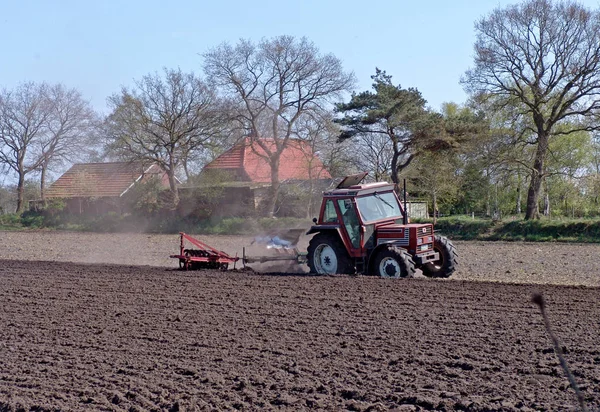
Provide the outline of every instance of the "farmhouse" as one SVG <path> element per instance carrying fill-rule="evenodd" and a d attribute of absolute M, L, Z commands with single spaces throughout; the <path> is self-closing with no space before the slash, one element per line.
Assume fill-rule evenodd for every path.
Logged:
<path fill-rule="evenodd" d="M 264 148 L 255 140 L 246 138 L 222 154 L 205 166 L 201 174 L 201 185 L 205 188 L 204 192 L 209 192 L 208 188 L 217 186 L 221 188 L 218 214 L 241 216 L 258 210 L 268 194 L 271 183 L 271 170 Z M 308 142 L 299 140 L 290 140 L 281 154 L 279 170 L 279 180 L 285 193 L 287 189 L 299 191 L 304 195 L 308 195 L 323 181 L 329 182 L 331 176 Z M 263 138 L 260 142 L 271 151 L 275 151 L 275 140 Z M 182 191 L 198 189 L 199 188 L 182 188 Z M 283 209 L 292 205 L 282 205 Z"/>
<path fill-rule="evenodd" d="M 75 164 L 49 187 L 45 196 L 47 200 L 56 199 L 64 199 L 68 211 L 75 214 L 100 214 L 113 211 L 122 212 L 125 205 L 125 198 L 137 182 L 146 182 L 156 178 L 164 188 L 168 188 L 168 179 L 165 172 L 155 164 L 147 165 L 137 162 L 110 162 L 108 163 L 83 163 Z"/>
<path fill-rule="evenodd" d="M 271 169 L 266 158 L 266 152 L 257 142 L 246 138 L 205 166 L 204 170 L 219 170 L 229 173 L 229 182 L 245 182 L 251 184 L 271 184 Z M 289 140 L 287 146 L 282 152 L 280 160 L 279 177 L 281 181 L 292 180 L 301 180 L 322 179 L 331 177 L 321 161 L 315 154 L 308 142 L 299 140 Z M 271 151 L 276 151 L 274 139 L 261 139 L 261 143 Z"/>

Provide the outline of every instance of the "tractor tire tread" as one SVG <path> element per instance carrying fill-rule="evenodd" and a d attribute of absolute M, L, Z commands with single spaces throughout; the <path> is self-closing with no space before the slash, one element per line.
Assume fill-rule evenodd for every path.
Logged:
<path fill-rule="evenodd" d="M 373 268 L 377 273 L 380 261 L 381 260 L 386 257 L 391 257 L 397 260 L 397 261 L 401 267 L 401 275 L 398 277 L 405 278 L 413 278 L 415 275 L 415 264 L 409 252 L 403 248 L 396 246 L 392 245 L 388 245 L 379 252 L 375 258 L 375 262 Z M 378 276 L 382 276 L 379 272 Z"/>
<path fill-rule="evenodd" d="M 439 257 L 444 261 L 441 267 L 439 267 L 433 262 L 423 265 L 422 270 L 424 275 L 431 278 L 448 278 L 455 272 L 458 264 L 457 258 L 458 254 L 454 245 L 448 238 L 439 235 L 435 235 L 434 240 L 434 249 L 438 251 L 442 256 Z"/>

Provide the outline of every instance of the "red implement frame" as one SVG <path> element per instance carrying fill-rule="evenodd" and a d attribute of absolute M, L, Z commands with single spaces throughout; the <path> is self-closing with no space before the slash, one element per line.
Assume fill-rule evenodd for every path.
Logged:
<path fill-rule="evenodd" d="M 227 269 L 229 263 L 235 263 L 241 259 L 237 256 L 233 257 L 224 252 L 216 250 L 212 247 L 180 231 L 180 253 L 177 255 L 170 255 L 171 258 L 179 259 L 180 268 L 185 270 L 206 268 L 221 269 Z M 189 249 L 185 247 L 185 240 L 194 245 L 197 249 Z"/>

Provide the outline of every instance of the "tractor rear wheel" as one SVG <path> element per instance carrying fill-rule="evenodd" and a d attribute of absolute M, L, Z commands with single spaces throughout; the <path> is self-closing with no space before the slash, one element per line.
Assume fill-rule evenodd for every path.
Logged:
<path fill-rule="evenodd" d="M 317 233 L 310 241 L 307 250 L 307 256 L 309 268 L 311 273 L 324 274 L 351 274 L 355 273 L 355 268 L 349 255 L 345 247 L 337 235 L 329 233 Z"/>
<path fill-rule="evenodd" d="M 414 276 L 415 272 L 415 265 L 410 254 L 405 249 L 391 245 L 388 245 L 378 252 L 374 261 L 373 269 L 378 276 L 386 278 L 410 278 Z"/>
<path fill-rule="evenodd" d="M 455 247 L 450 240 L 445 237 L 436 235 L 434 239 L 434 249 L 439 255 L 439 259 L 435 261 L 426 264 L 421 268 L 425 276 L 433 278 L 448 278 L 455 272 L 457 264 L 457 255 Z"/>

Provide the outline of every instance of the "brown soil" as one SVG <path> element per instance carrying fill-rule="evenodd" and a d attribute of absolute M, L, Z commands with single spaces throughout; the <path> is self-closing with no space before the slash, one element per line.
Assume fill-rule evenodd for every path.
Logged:
<path fill-rule="evenodd" d="M 459 271 L 452 276 L 452 280 L 470 280 L 515 283 L 600 286 L 600 260 L 598 256 L 600 246 L 595 244 L 500 242 L 455 242 L 459 255 Z M 35 231 L 27 232 L 12 232 L 0 231 L 0 260 L 31 260 L 159 266 L 173 268 L 177 267 L 177 262 L 168 256 L 179 252 L 179 235 L 127 234 L 101 234 L 70 232 Z M 250 246 L 254 238 L 249 236 L 211 236 L 199 235 L 198 238 L 217 249 L 241 257 L 245 246 L 250 256 L 278 254 L 257 245 Z M 307 272 L 306 267 L 292 267 L 286 264 L 254 265 L 258 271 Z M 308 239 L 303 237 L 299 245 L 300 249 L 307 247 Z"/>
<path fill-rule="evenodd" d="M 596 245 L 455 242 L 460 253 L 461 272 L 443 281 L 423 279 L 395 280 L 345 276 L 325 277 L 244 271 L 176 272 L 176 262 L 166 256 L 177 251 L 178 236 L 118 235 L 34 232 L 0 233 L 0 410 L 220 410 L 224 409 L 437 410 L 562 410 L 575 408 L 576 399 L 554 353 L 538 309 L 531 301 L 532 292 L 541 291 L 546 298 L 550 320 L 590 410 L 600 410 L 600 292 L 599 271 Z M 219 237 L 206 242 L 233 253 L 251 238 Z"/>

